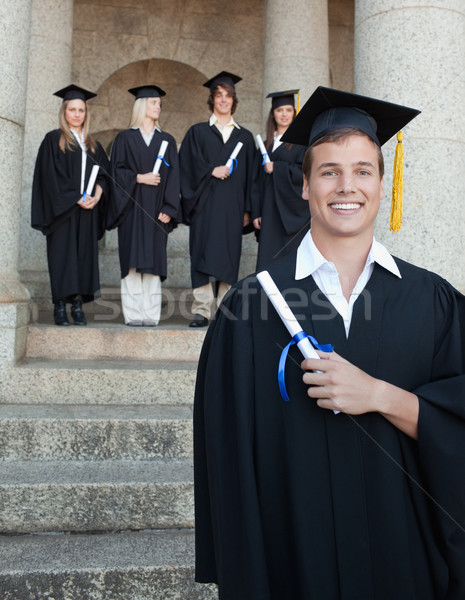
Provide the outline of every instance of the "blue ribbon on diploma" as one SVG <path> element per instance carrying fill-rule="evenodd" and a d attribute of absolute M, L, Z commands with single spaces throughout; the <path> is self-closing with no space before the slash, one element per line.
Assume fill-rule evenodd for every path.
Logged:
<path fill-rule="evenodd" d="M 285 367 L 288 354 L 290 347 L 295 344 L 306 338 L 308 338 L 315 347 L 324 352 L 333 352 L 333 346 L 330 344 L 319 344 L 313 336 L 307 334 L 303 331 L 299 331 L 283 349 L 280 357 L 278 369 L 278 382 L 281 395 L 284 401 L 291 401 L 287 393 L 285 382 Z"/>
<path fill-rule="evenodd" d="M 162 160 L 164 164 L 168 167 L 170 167 L 170 165 L 163 156 L 159 155 L 158 154 L 157 159 L 158 159 Z"/>
<path fill-rule="evenodd" d="M 237 159 L 233 157 L 231 166 L 229 170 L 229 176 L 237 167 Z"/>
<path fill-rule="evenodd" d="M 261 165 L 262 166 L 264 166 L 266 163 L 266 159 L 267 153 L 263 153 L 262 155 L 263 159 Z"/>
<path fill-rule="evenodd" d="M 86 195 L 87 197 L 87 193 L 86 190 L 83 194 L 82 198 L 82 202 L 85 203 Z"/>

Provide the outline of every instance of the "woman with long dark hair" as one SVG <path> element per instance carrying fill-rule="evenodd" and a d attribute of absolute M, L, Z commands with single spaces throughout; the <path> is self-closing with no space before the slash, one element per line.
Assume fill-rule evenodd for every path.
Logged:
<path fill-rule="evenodd" d="M 310 218 L 308 203 L 302 199 L 302 163 L 306 148 L 303 146 L 281 142 L 281 137 L 292 122 L 296 113 L 294 96 L 297 90 L 270 93 L 267 97 L 273 100 L 267 121 L 265 145 L 270 161 L 265 163 L 259 171 L 254 184 L 252 200 L 252 218 L 259 242 L 257 269 L 261 269 L 274 259 L 296 248 L 309 228 Z"/>
<path fill-rule="evenodd" d="M 106 190 L 109 165 L 107 156 L 101 145 L 89 135 L 89 114 L 87 101 L 97 95 L 73 84 L 54 93 L 63 100 L 59 112 L 59 128 L 47 133 L 39 149 L 35 167 L 32 194 L 32 227 L 41 231 L 47 238 L 47 252 L 55 325 L 69 326 L 65 303 L 71 303 L 71 315 L 75 325 L 86 325 L 82 304 L 94 300 L 100 289 L 98 263 L 98 240 L 104 233 L 102 196 Z M 98 174 L 91 189 L 89 183 L 93 169 L 95 174 L 98 166 Z"/>

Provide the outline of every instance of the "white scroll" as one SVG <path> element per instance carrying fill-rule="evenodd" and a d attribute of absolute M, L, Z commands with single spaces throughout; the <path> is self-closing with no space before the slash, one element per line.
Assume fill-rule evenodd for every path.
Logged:
<path fill-rule="evenodd" d="M 85 201 L 85 197 L 88 196 L 92 196 L 92 192 L 95 184 L 99 169 L 99 165 L 94 165 L 91 172 L 85 193 L 83 196 L 83 201 Z"/>
<path fill-rule="evenodd" d="M 153 170 L 153 174 L 158 174 L 160 169 L 161 165 L 163 159 L 168 145 L 168 141 L 164 140 L 161 143 L 158 156 L 155 162 L 155 164 Z"/>
<path fill-rule="evenodd" d="M 303 331 L 301 327 L 281 293 L 271 277 L 268 271 L 263 271 L 257 274 L 258 280 L 277 312 L 292 338 L 297 334 Z M 304 358 L 320 359 L 308 338 L 304 338 L 296 343 Z M 338 414 L 340 411 L 333 410 L 334 414 Z"/>
<path fill-rule="evenodd" d="M 243 145 L 243 143 L 242 142 L 238 142 L 226 164 L 230 171 L 231 173 L 231 170 L 233 163 L 240 151 Z"/>
<path fill-rule="evenodd" d="M 259 147 L 261 153 L 263 157 L 263 164 L 265 164 L 271 162 L 263 141 L 261 135 L 257 133 L 256 137 Z"/>

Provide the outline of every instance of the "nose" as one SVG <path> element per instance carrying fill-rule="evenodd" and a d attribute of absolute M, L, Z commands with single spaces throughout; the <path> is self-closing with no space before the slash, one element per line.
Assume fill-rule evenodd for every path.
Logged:
<path fill-rule="evenodd" d="M 339 177 L 337 193 L 340 194 L 349 194 L 355 190 L 354 185 L 354 176 L 351 174 L 341 174 L 341 176 Z"/>

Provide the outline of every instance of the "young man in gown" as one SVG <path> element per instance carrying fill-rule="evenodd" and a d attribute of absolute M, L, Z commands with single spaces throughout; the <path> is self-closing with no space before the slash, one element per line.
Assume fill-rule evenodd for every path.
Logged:
<path fill-rule="evenodd" d="M 284 403 L 277 385 L 279 355 L 291 337 L 253 275 L 231 289 L 207 334 L 199 365 L 195 402 L 196 580 L 218 583 L 220 600 L 457 600 L 465 598 L 465 298 L 440 276 L 393 257 L 373 236 L 375 218 L 384 194 L 381 146 L 419 112 L 412 109 L 326 88 L 317 89 L 287 132 L 284 141 L 310 145 L 303 166 L 304 178 L 303 195 L 309 202 L 313 226 L 296 252 L 274 262 L 268 271 L 297 316 L 304 332 L 334 346 L 334 352 L 319 352 L 320 359 L 303 359 L 295 345 L 290 349 L 284 376 L 290 401 Z"/>
<path fill-rule="evenodd" d="M 234 85 L 242 79 L 237 76 L 223 71 L 204 84 L 210 91 L 208 105 L 212 113 L 209 121 L 196 124 L 188 130 L 180 148 L 181 189 L 183 217 L 184 222 L 190 225 L 190 242 L 191 275 L 194 299 L 192 307 L 193 318 L 190 327 L 203 327 L 208 324 L 214 309 L 219 304 L 231 285 L 237 281 L 241 251 L 243 227 L 250 223 L 250 198 L 253 176 L 255 145 L 252 134 L 236 122 L 233 117 L 238 102 Z M 231 168 L 226 163 L 239 142 L 243 145 Z"/>

